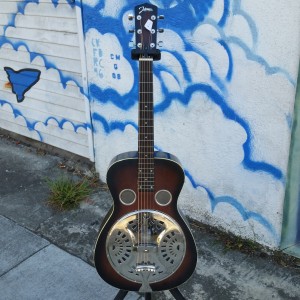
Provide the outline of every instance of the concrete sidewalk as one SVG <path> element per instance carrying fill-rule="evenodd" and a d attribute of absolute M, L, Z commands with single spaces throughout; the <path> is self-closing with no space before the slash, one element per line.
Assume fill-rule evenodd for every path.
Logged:
<path fill-rule="evenodd" d="M 104 185 L 97 188 L 92 196 L 77 209 L 65 212 L 56 211 L 47 205 L 48 190 L 45 178 L 56 178 L 63 175 L 74 176 L 78 168 L 83 172 L 90 172 L 88 166 L 77 158 L 66 160 L 23 145 L 12 140 L 0 136 L 0 299 L 71 299 L 112 300 L 118 291 L 101 280 L 93 266 L 92 252 L 101 222 L 111 205 L 110 195 Z M 300 299 L 300 270 L 297 265 L 283 267 L 265 254 L 246 254 L 235 250 L 225 251 L 224 244 L 210 232 L 193 227 L 193 233 L 197 242 L 198 252 L 198 262 L 195 274 L 180 289 L 187 299 Z M 154 299 L 174 299 L 168 291 L 154 294 Z M 143 299 L 137 293 L 129 293 L 125 300 Z"/>

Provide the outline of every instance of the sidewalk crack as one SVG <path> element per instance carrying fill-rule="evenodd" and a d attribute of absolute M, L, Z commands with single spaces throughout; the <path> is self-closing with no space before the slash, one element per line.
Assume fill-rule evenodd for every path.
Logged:
<path fill-rule="evenodd" d="M 8 273 L 19 266 L 24 262 L 33 256 L 47 247 L 48 247 L 52 244 L 50 243 L 46 245 L 34 252 L 32 254 L 25 258 L 21 261 L 8 270 L 4 272 L 4 273 L 0 275 L 0 279 Z"/>

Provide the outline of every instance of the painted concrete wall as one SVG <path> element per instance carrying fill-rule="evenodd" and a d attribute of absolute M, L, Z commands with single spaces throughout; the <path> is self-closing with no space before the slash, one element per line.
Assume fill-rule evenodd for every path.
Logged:
<path fill-rule="evenodd" d="M 84 94 L 82 74 L 79 30 L 82 24 L 77 22 L 76 6 L 67 1 L 53 1 L 49 0 L 37 1 L 18 1 L 10 0 L 8 1 L 0 1 L 0 127 L 17 133 L 78 154 L 93 159 L 89 138 L 91 131 L 90 119 L 86 107 L 88 101 Z"/>
<path fill-rule="evenodd" d="M 280 242 L 283 206 L 294 102 L 299 59 L 300 2 L 296 0 L 149 0 L 159 7 L 159 13 L 165 15 L 165 19 L 160 25 L 166 31 L 160 36 L 164 43 L 162 50 L 162 59 L 154 64 L 155 102 L 155 148 L 176 154 L 181 161 L 186 173 L 186 182 L 181 195 L 180 206 L 190 217 L 252 239 L 271 247 L 277 247 Z M 131 60 L 128 43 L 132 38 L 128 32 L 132 25 L 126 17 L 140 1 L 132 0 L 32 0 L 16 1 L 0 1 L 0 127 L 5 128 L 93 159 L 94 150 L 97 170 L 104 181 L 109 161 L 118 153 L 137 149 L 137 90 L 138 74 L 137 63 Z M 18 85 L 18 80 L 27 76 L 26 85 Z"/>
<path fill-rule="evenodd" d="M 277 247 L 280 241 L 283 206 L 295 92 L 299 58 L 300 1 L 296 0 L 271 0 L 267 1 L 253 0 L 175 0 L 171 1 L 149 0 L 158 7 L 166 19 L 160 25 L 166 31 L 160 36 L 164 43 L 161 61 L 154 64 L 155 102 L 155 148 L 176 154 L 181 161 L 186 173 L 186 181 L 179 204 L 190 217 L 235 233 L 272 247 Z M 104 181 L 110 159 L 118 153 L 137 149 L 137 91 L 138 76 L 137 63 L 131 60 L 128 42 L 132 39 L 127 30 L 133 27 L 126 17 L 140 1 L 112 0 L 106 1 L 84 0 L 82 4 L 88 76 L 88 82 L 94 130 L 96 165 Z"/>

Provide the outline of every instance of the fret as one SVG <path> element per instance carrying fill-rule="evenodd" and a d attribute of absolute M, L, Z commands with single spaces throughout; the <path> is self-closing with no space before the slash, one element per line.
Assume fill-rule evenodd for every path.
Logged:
<path fill-rule="evenodd" d="M 140 179 L 138 183 L 141 185 L 145 185 L 143 186 L 149 185 L 147 186 L 153 185 L 154 181 L 154 178 L 147 180 L 142 180 Z"/>
<path fill-rule="evenodd" d="M 150 166 L 152 166 L 154 165 L 148 162 L 146 162 L 146 159 L 144 162 L 140 162 L 142 163 L 138 165 L 141 167 L 141 165 L 145 166 L 146 164 Z M 144 157 L 139 157 L 140 160 L 144 159 Z M 154 157 L 151 157 L 151 161 L 152 159 Z"/>
<path fill-rule="evenodd" d="M 154 183 L 154 178 L 149 178 L 151 179 L 146 178 L 142 178 L 139 180 L 139 184 L 142 185 L 153 185 Z"/>
<path fill-rule="evenodd" d="M 148 123 L 150 120 L 153 124 L 153 119 L 149 118 L 143 118 L 143 122 L 146 124 L 148 124 Z"/>

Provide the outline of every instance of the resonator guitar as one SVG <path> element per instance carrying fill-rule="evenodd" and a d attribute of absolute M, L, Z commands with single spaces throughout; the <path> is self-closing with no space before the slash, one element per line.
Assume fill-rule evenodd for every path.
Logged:
<path fill-rule="evenodd" d="M 147 293 L 176 288 L 190 277 L 194 271 L 197 259 L 197 253 L 194 240 L 187 223 L 177 207 L 177 201 L 184 182 L 185 175 L 179 161 L 174 155 L 160 151 L 154 151 L 154 123 L 153 100 L 153 62 L 161 59 L 161 53 L 157 44 L 157 32 L 162 30 L 157 28 L 158 15 L 156 6 L 146 3 L 135 7 L 135 15 L 131 17 L 135 22 L 135 39 L 136 47 L 131 51 L 132 59 L 139 61 L 139 90 L 138 135 L 138 151 L 127 152 L 117 155 L 111 162 L 107 174 L 107 183 L 113 199 L 113 205 L 106 217 L 100 229 L 94 252 L 95 267 L 100 276 L 109 284 L 123 290 Z"/>

